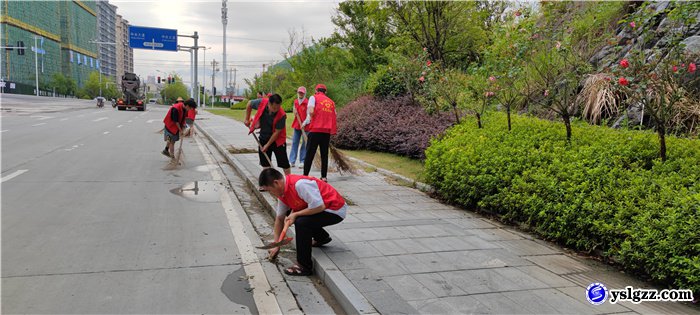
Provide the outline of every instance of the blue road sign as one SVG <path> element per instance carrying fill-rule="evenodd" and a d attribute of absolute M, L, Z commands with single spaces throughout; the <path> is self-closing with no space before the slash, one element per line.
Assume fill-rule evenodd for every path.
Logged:
<path fill-rule="evenodd" d="M 129 47 L 137 49 L 166 50 L 167 51 L 177 51 L 177 30 L 173 29 L 166 29 L 146 27 L 136 26 L 129 26 Z"/>

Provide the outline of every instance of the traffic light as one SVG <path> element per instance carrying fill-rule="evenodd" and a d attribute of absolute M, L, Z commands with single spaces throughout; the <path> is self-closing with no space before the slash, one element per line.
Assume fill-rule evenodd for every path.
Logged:
<path fill-rule="evenodd" d="M 158 75 L 157 80 L 158 84 L 162 83 L 161 82 L 161 77 L 159 76 Z"/>
<path fill-rule="evenodd" d="M 17 41 L 18 56 L 19 55 L 24 55 L 25 53 L 24 42 L 22 41 Z"/>

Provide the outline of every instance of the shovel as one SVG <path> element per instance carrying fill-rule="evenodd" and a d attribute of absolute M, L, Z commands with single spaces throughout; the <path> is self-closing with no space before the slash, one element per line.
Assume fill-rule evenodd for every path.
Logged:
<path fill-rule="evenodd" d="M 293 238 L 291 237 L 284 237 L 286 236 L 286 232 L 289 227 L 292 224 L 289 220 L 284 226 L 279 237 L 277 241 L 263 246 L 257 247 L 259 249 L 271 249 L 276 247 L 280 247 L 290 243 L 291 242 Z"/>

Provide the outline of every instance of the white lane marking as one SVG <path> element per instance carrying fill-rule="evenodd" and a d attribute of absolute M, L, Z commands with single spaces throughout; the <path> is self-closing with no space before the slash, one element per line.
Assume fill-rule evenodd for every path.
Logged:
<path fill-rule="evenodd" d="M 129 120 L 128 123 L 130 123 L 134 120 Z"/>
<path fill-rule="evenodd" d="M 46 116 L 36 115 L 32 115 L 34 116 L 30 116 L 30 118 L 37 118 L 39 121 L 54 118 L 51 116 Z"/>
<path fill-rule="evenodd" d="M 120 128 L 124 125 L 118 125 L 117 128 Z"/>
<path fill-rule="evenodd" d="M 97 122 L 99 121 L 108 119 L 108 117 L 100 117 L 102 118 L 98 118 L 94 120 L 93 121 L 93 122 Z"/>
<path fill-rule="evenodd" d="M 272 289 L 265 274 L 252 244 L 244 232 L 244 226 L 239 212 L 244 211 L 237 199 L 233 199 L 226 188 L 220 195 L 220 201 L 226 214 L 234 240 L 239 250 L 245 273 L 250 276 L 248 280 L 250 287 L 255 288 L 253 291 L 253 297 L 259 313 L 264 314 L 278 314 L 282 313 L 274 294 L 266 294 Z M 205 150 L 200 142 L 195 138 L 197 144 L 206 161 L 207 164 L 214 164 L 213 160 Z M 221 181 L 224 177 L 217 168 L 212 168 L 210 172 L 214 181 Z"/>
<path fill-rule="evenodd" d="M 111 133 L 108 131 L 106 131 L 102 134 L 106 134 L 104 135 Z"/>
<path fill-rule="evenodd" d="M 47 123 L 39 123 L 37 124 L 32 125 L 32 127 L 44 125 Z"/>
<path fill-rule="evenodd" d="M 4 182 L 9 180 L 22 174 L 28 171 L 28 170 L 24 169 L 26 170 L 18 170 L 12 173 L 7 176 L 2 177 L 0 180 L 0 182 Z"/>
<path fill-rule="evenodd" d="M 151 123 L 159 120 L 157 119 L 151 119 L 145 122 L 147 123 Z"/>
<path fill-rule="evenodd" d="M 0 132 L 1 133 L 2 133 L 10 130 L 3 130 L 1 131 Z"/>
<path fill-rule="evenodd" d="M 59 121 L 64 121 L 68 120 L 68 118 L 64 118 Z"/>

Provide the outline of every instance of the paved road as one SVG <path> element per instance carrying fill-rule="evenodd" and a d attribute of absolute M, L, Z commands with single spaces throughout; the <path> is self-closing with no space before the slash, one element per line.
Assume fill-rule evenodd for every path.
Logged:
<path fill-rule="evenodd" d="M 223 181 L 213 176 L 198 145 L 191 139 L 185 143 L 186 167 L 175 171 L 163 171 L 168 159 L 159 154 L 163 147 L 162 135 L 155 133 L 161 126 L 166 107 L 150 108 L 145 112 L 115 110 L 108 106 L 102 109 L 67 107 L 53 113 L 39 110 L 16 112 L 2 110 L 2 126 L 2 313 L 254 313 L 258 311 L 242 256 L 232 234 L 232 229 L 219 197 Z M 200 190 L 197 196 L 192 195 L 192 190 L 195 182 Z M 3 97 L 3 109 L 9 106 Z"/>

